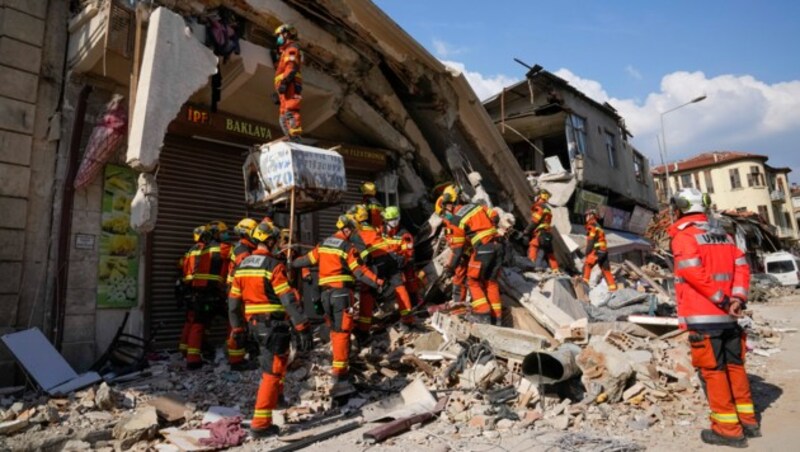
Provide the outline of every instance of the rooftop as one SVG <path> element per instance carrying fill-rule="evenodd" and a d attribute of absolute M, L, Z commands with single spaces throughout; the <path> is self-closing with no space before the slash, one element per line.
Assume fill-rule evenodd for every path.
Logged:
<path fill-rule="evenodd" d="M 690 158 L 655 167 L 650 171 L 654 174 L 663 174 L 668 164 L 669 171 L 674 173 L 717 165 L 723 163 L 727 163 L 740 160 L 757 159 L 762 159 L 765 163 L 769 157 L 762 155 L 736 151 L 714 151 L 710 152 L 702 153 Z"/>

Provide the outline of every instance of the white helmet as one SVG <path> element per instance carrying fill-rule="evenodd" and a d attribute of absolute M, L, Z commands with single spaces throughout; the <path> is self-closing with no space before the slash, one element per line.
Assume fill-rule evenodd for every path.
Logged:
<path fill-rule="evenodd" d="M 681 213 L 685 214 L 694 213 L 703 213 L 711 204 L 710 196 L 694 188 L 685 188 L 678 191 L 671 199 L 671 204 L 679 209 Z"/>

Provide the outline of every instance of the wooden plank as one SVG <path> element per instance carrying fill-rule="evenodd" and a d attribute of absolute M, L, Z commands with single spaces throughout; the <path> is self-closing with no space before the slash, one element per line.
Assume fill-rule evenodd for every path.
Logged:
<path fill-rule="evenodd" d="M 671 303 L 674 304 L 671 296 L 661 285 L 656 283 L 643 272 L 640 267 L 628 260 L 625 260 L 625 265 L 633 272 L 643 280 L 654 289 L 667 300 Z"/>

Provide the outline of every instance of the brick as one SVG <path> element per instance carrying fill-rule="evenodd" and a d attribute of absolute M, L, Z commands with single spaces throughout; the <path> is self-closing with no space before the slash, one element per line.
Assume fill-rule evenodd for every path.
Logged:
<path fill-rule="evenodd" d="M 94 314 L 96 309 L 97 292 L 97 288 L 68 288 L 66 294 L 66 310 L 70 315 L 89 314 Z"/>
<path fill-rule="evenodd" d="M 22 166 L 0 163 L 0 181 L 4 181 L 0 186 L 0 196 L 9 196 L 23 198 L 28 196 L 30 180 L 30 168 Z"/>
<path fill-rule="evenodd" d="M 46 16 L 48 0 L 0 0 L 0 3 L 8 8 L 12 8 L 21 11 L 38 18 L 44 19 Z"/>
<path fill-rule="evenodd" d="M 32 136 L 5 131 L 0 131 L 0 162 L 10 163 L 28 166 L 31 160 Z"/>
<path fill-rule="evenodd" d="M 0 95 L 30 103 L 36 103 L 39 76 L 17 69 L 5 66 L 0 66 Z"/>
<path fill-rule="evenodd" d="M 0 262 L 0 282 L 0 293 L 5 294 L 15 294 L 19 292 L 22 269 L 22 262 Z"/>
<path fill-rule="evenodd" d="M 24 254 L 24 246 L 25 230 L 0 230 L 0 261 L 21 261 Z"/>
<path fill-rule="evenodd" d="M 6 36 L 0 37 L 0 64 L 20 69 L 37 75 L 41 71 L 42 56 L 42 52 L 41 48 L 17 40 Z"/>
<path fill-rule="evenodd" d="M 12 99 L 0 97 L 0 129 L 5 129 L 17 132 L 32 134 L 33 130 L 33 125 L 35 117 L 35 105 Z"/>
<path fill-rule="evenodd" d="M 64 357 L 78 373 L 88 370 L 94 362 L 96 358 L 95 342 L 75 342 L 67 343 L 63 343 L 61 352 Z"/>
<path fill-rule="evenodd" d="M 11 198 L 0 196 L 0 212 L 3 212 L 0 216 L 0 228 L 19 229 L 25 229 L 26 225 L 27 207 L 27 200 L 18 198 Z"/>
<path fill-rule="evenodd" d="M 69 312 L 64 319 L 64 331 L 63 342 L 94 342 L 95 338 L 95 318 L 94 314 L 71 315 Z"/>
<path fill-rule="evenodd" d="M 6 327 L 10 328 L 16 325 L 17 316 L 19 300 L 19 294 L 4 294 L 0 296 L 0 312 L 4 313 L 0 317 L 0 330 Z M 1 355 L 0 359 L 2 359 Z"/>
<path fill-rule="evenodd" d="M 5 8 L 0 17 L 0 27 L 3 31 L 4 35 L 41 47 L 44 39 L 45 24 L 43 20 L 11 8 Z"/>

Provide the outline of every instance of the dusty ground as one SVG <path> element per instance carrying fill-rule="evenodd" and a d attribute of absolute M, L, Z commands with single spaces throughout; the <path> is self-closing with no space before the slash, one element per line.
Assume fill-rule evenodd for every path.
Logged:
<path fill-rule="evenodd" d="M 627 450 L 602 443 L 613 435 L 621 441 L 618 445 L 635 444 L 654 451 L 674 451 L 679 448 L 690 450 L 723 450 L 718 447 L 705 446 L 699 439 L 700 430 L 708 426 L 703 418 L 689 416 L 672 422 L 671 427 L 657 424 L 644 432 L 632 431 L 621 435 L 617 432 L 585 431 L 589 438 L 582 441 L 575 433 L 533 430 L 516 433 L 486 432 L 482 434 L 439 421 L 435 422 L 379 445 L 368 445 L 359 440 L 365 429 L 356 430 L 340 437 L 319 443 L 307 449 L 311 451 L 474 451 L 478 452 L 501 451 L 617 450 Z M 800 443 L 800 388 L 797 383 L 800 372 L 800 333 L 785 333 L 780 346 L 781 352 L 768 358 L 749 354 L 748 368 L 757 411 L 762 414 L 763 438 L 750 440 L 749 450 L 768 451 L 798 450 Z M 796 296 L 752 306 L 756 318 L 763 318 L 781 328 L 800 328 L 800 297 Z M 280 445 L 276 442 L 246 445 L 238 450 L 262 450 Z"/>

